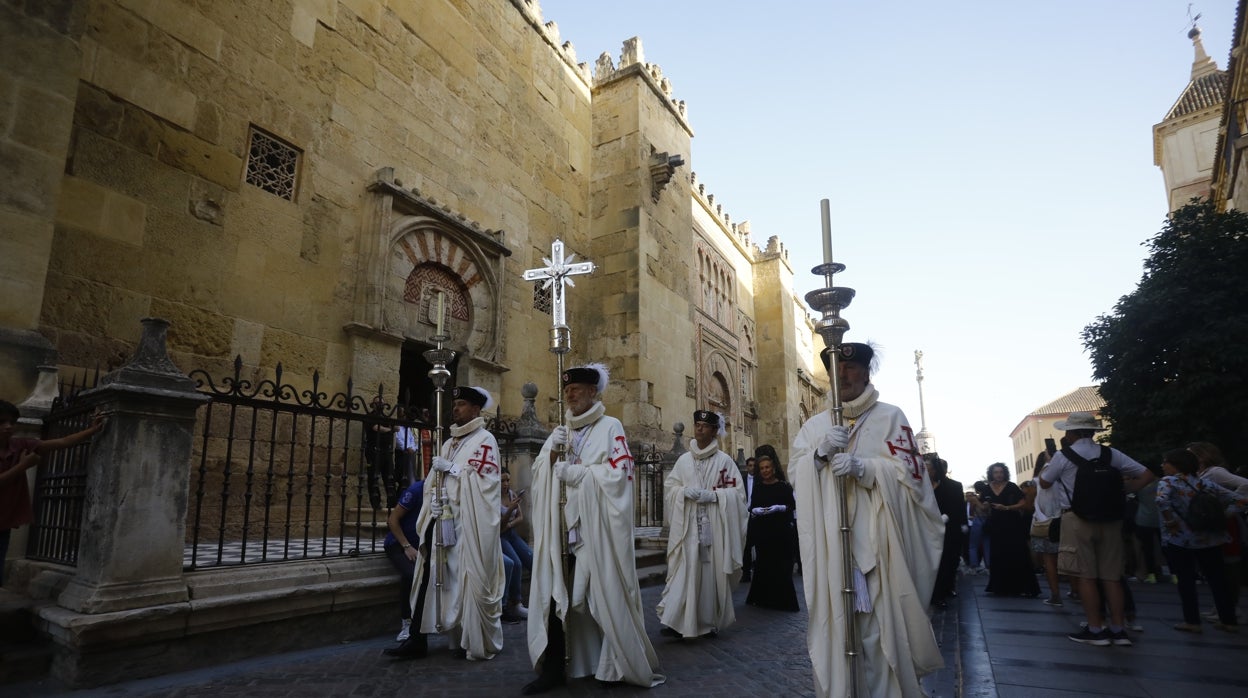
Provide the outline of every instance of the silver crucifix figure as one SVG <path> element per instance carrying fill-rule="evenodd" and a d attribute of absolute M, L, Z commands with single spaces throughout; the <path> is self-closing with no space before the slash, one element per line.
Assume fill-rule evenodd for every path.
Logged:
<path fill-rule="evenodd" d="M 542 258 L 547 267 L 524 271 L 523 278 L 527 281 L 546 279 L 544 287 L 551 289 L 553 324 L 554 328 L 566 328 L 565 287 L 575 285 L 569 276 L 592 273 L 596 266 L 591 262 L 574 263 L 575 254 L 564 257 L 564 243 L 557 238 L 552 244 L 551 258 Z"/>

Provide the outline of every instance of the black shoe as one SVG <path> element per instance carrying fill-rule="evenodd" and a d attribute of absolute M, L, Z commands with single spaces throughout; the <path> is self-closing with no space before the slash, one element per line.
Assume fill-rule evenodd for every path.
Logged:
<path fill-rule="evenodd" d="M 466 649 L 462 648 L 456 648 L 451 650 L 451 654 L 453 659 L 467 659 L 467 653 Z"/>
<path fill-rule="evenodd" d="M 523 620 L 519 615 L 508 613 L 502 613 L 501 616 L 501 622 L 505 624 L 519 624 Z"/>
<path fill-rule="evenodd" d="M 533 695 L 543 693 L 564 685 L 566 681 L 562 675 L 550 675 L 542 674 L 538 678 L 524 686 L 521 691 L 522 695 Z"/>
<path fill-rule="evenodd" d="M 700 636 L 701 638 L 706 639 L 713 639 L 718 637 L 718 631 L 712 630 Z"/>
<path fill-rule="evenodd" d="M 667 637 L 679 638 L 683 638 L 682 634 L 670 627 L 666 626 L 662 626 L 660 630 L 660 634 Z"/>
<path fill-rule="evenodd" d="M 383 649 L 384 655 L 400 659 L 417 659 L 427 657 L 427 639 L 424 634 L 414 633 L 407 639 L 396 647 Z"/>

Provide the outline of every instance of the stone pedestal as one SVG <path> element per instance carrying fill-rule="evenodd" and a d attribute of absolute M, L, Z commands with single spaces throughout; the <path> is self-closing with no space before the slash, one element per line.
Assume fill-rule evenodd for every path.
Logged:
<path fill-rule="evenodd" d="M 189 598 L 182 574 L 190 456 L 196 409 L 210 398 L 196 392 L 193 382 L 170 361 L 165 348 L 167 320 L 144 318 L 143 333 L 136 355 L 128 364 L 101 379 L 100 386 L 81 395 L 83 400 L 94 401 L 109 419 L 105 430 L 97 435 L 88 460 L 88 481 L 77 570 L 58 602 L 64 608 L 82 613 L 104 613 L 185 601 Z"/>

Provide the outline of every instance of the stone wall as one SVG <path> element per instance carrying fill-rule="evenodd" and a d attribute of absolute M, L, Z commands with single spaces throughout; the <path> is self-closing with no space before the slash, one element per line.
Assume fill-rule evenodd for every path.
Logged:
<path fill-rule="evenodd" d="M 78 39 L 83 32 L 86 3 L 80 0 L 48 0 L 42 3 L 0 3 L 0 357 L 0 397 L 18 403 L 35 384 L 38 364 L 50 363 L 55 355 L 51 344 L 36 331 L 45 293 L 44 284 L 53 237 L 53 221 L 62 187 L 61 175 L 69 146 L 72 112 L 81 57 Z"/>

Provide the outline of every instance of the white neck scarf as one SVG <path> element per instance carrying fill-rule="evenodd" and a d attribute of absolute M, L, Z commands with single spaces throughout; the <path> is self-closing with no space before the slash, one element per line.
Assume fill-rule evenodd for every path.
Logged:
<path fill-rule="evenodd" d="M 688 449 L 696 460 L 704 460 L 714 455 L 719 450 L 718 443 L 718 439 L 712 439 L 706 448 L 702 449 L 697 446 L 696 440 L 689 440 Z"/>
<path fill-rule="evenodd" d="M 484 418 L 479 416 L 462 425 L 451 425 L 449 431 L 453 438 L 461 438 L 474 432 L 483 426 L 484 422 Z"/>
<path fill-rule="evenodd" d="M 570 410 L 565 411 L 565 418 L 569 429 L 575 430 L 591 424 L 595 422 L 605 414 L 605 407 L 601 401 L 596 401 L 594 405 L 579 416 L 575 416 L 571 414 Z"/>

